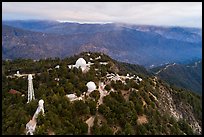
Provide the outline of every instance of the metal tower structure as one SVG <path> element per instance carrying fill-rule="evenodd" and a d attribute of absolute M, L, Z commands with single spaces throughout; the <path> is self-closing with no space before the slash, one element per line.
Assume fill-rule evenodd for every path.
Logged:
<path fill-rule="evenodd" d="M 35 99 L 34 92 L 32 79 L 33 79 L 31 74 L 29 74 L 28 77 L 28 102 L 27 103 L 31 102 L 30 101 Z"/>

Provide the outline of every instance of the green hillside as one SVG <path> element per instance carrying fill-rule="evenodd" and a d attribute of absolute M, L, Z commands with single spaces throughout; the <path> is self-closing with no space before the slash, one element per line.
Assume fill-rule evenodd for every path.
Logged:
<path fill-rule="evenodd" d="M 164 66 L 158 67 L 151 69 L 152 72 L 156 73 L 156 76 L 160 77 L 163 80 L 174 86 L 179 86 L 177 87 L 183 88 L 194 91 L 195 92 L 199 94 L 202 94 L 202 60 L 198 60 L 200 61 L 195 61 L 192 63 L 186 65 L 182 64 L 174 64 L 176 65 L 169 64 Z M 167 69 L 164 69 L 165 67 Z M 170 66 L 168 67 L 165 66 Z"/>
<path fill-rule="evenodd" d="M 202 97 L 190 91 L 174 87 L 172 87 L 163 81 L 149 73 L 142 67 L 138 65 L 134 65 L 118 62 L 112 59 L 107 55 L 99 53 L 89 53 L 85 52 L 78 55 L 63 59 L 45 59 L 40 60 L 18 59 L 11 61 L 2 61 L 2 135 L 26 135 L 26 125 L 34 114 L 38 106 L 38 100 L 44 99 L 44 107 L 45 111 L 44 115 L 39 115 L 37 119 L 37 123 L 34 135 L 46 135 L 50 134 L 61 135 L 148 135 L 193 135 L 202 133 Z M 31 101 L 30 103 L 26 103 L 27 99 L 28 82 L 26 74 L 33 74 L 33 85 L 36 99 Z M 88 62 L 93 63 L 85 73 L 79 68 L 69 68 L 68 65 L 74 65 L 78 58 L 83 58 Z M 92 80 L 97 86 L 96 90 L 88 93 L 86 84 Z M 77 97 L 82 97 L 82 100 L 71 101 L 66 95 L 75 93 Z M 11 89 L 18 90 L 16 94 L 9 92 Z M 14 76 L 18 70 L 21 76 Z M 104 88 L 99 84 L 104 83 Z M 55 68 L 58 64 L 60 68 Z"/>

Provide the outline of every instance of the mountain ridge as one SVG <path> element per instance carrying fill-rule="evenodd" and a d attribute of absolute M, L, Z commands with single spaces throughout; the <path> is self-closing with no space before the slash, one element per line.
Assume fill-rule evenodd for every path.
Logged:
<path fill-rule="evenodd" d="M 112 59 L 108 56 L 102 53 L 97 53 L 86 52 L 64 59 L 42 59 L 37 61 L 29 59 L 17 59 L 12 61 L 6 60 L 2 61 L 3 66 L 2 97 L 3 104 L 2 109 L 3 122 L 2 120 L 2 134 L 25 134 L 25 124 L 29 121 L 35 110 L 39 99 L 44 99 L 45 112 L 44 116 L 40 115 L 37 120 L 35 135 L 49 134 L 48 130 L 57 135 L 60 134 L 88 135 L 86 134 L 99 135 L 105 134 L 108 135 L 154 135 L 181 135 L 202 134 L 202 99 L 200 95 L 191 92 L 184 89 L 173 87 L 160 79 L 145 72 L 143 67 L 127 64 L 122 64 Z M 81 97 L 84 93 L 88 93 L 86 85 L 90 80 L 97 84 L 97 89 L 90 94 L 80 100 L 72 101 L 65 96 L 68 94 L 75 94 Z M 33 85 L 36 99 L 27 104 L 27 77 L 24 77 L 25 74 L 34 74 L 33 79 Z M 83 73 L 81 69 L 73 68 L 68 67 L 76 62 L 80 58 L 84 58 L 86 62 L 93 63 L 88 71 Z M 8 92 L 11 88 L 18 91 L 19 94 L 12 94 Z M 20 76 L 16 75 L 16 70 L 20 70 Z M 97 104 L 103 94 L 102 102 Z M 104 82 L 104 89 L 102 89 L 101 82 Z M 101 89 L 105 93 L 101 94 Z M 90 127 L 91 120 L 93 125 Z M 17 117 L 22 114 L 22 117 Z M 8 121 L 14 122 L 14 124 Z"/>
<path fill-rule="evenodd" d="M 202 94 L 202 60 L 198 60 L 200 61 L 194 61 L 193 63 L 187 64 L 177 64 L 175 63 L 162 66 L 150 69 L 150 71 L 154 72 L 154 74 L 169 83 L 173 85 L 191 90 L 195 91 L 200 94 Z"/>
<path fill-rule="evenodd" d="M 103 52 L 120 61 L 125 61 L 125 62 L 143 65 L 146 67 L 153 65 L 157 66 L 160 64 L 168 62 L 186 61 L 196 57 L 201 58 L 202 40 L 199 34 L 188 33 L 180 31 L 172 33 L 176 35 L 172 38 L 167 38 L 167 36 L 172 36 L 168 32 L 164 35 L 157 33 L 154 29 L 158 30 L 160 28 L 156 27 L 152 30 L 151 27 L 147 28 L 151 31 L 142 31 L 136 30 L 140 27 L 135 27 L 119 26 L 111 24 L 105 25 L 80 25 L 78 24 L 76 28 L 72 28 L 74 30 L 67 29 L 62 27 L 60 28 L 68 33 L 67 34 L 59 30 L 59 33 L 48 33 L 45 31 L 41 30 L 42 35 L 37 32 L 30 33 L 33 34 L 32 38 L 27 39 L 20 37 L 15 36 L 14 32 L 9 34 L 11 38 L 9 40 L 3 35 L 2 47 L 3 51 L 6 51 L 7 55 L 3 54 L 3 58 L 10 58 L 27 57 L 24 55 L 20 55 L 26 52 L 26 47 L 22 47 L 24 52 L 21 53 L 19 52 L 17 57 L 14 51 L 7 50 L 7 47 L 11 46 L 16 47 L 14 46 L 19 45 L 15 42 L 19 40 L 19 44 L 23 45 L 23 44 L 27 43 L 27 45 L 34 45 L 33 52 L 30 48 L 30 54 L 34 54 L 29 58 L 34 58 L 57 57 L 61 57 L 61 58 L 73 55 L 75 53 L 77 54 L 86 51 L 98 51 Z M 4 32 L 5 30 L 3 24 L 2 29 L 3 34 L 8 35 Z M 64 26 L 71 28 L 70 22 Z M 26 33 L 27 30 L 22 30 L 16 29 L 16 31 L 22 31 Z M 35 48 L 39 50 L 38 53 L 34 50 Z M 90 29 L 82 29 L 87 26 Z M 176 36 L 177 32 L 178 34 L 178 39 Z M 39 51 L 43 53 L 39 55 Z M 172 54 L 176 54 L 173 57 Z M 62 33 L 59 35 L 60 31 Z M 9 29 L 7 26 L 7 30 Z"/>

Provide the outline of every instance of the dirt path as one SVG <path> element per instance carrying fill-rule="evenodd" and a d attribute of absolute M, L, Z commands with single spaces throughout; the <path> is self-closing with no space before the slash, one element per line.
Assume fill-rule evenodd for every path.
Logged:
<path fill-rule="evenodd" d="M 101 85 L 101 82 L 99 82 L 99 88 L 98 88 L 100 95 L 100 97 L 97 103 L 97 107 L 96 107 L 98 110 L 98 106 L 102 104 L 103 102 L 103 97 L 109 94 L 107 92 L 104 88 L 106 85 Z M 103 88 L 102 89 L 102 87 L 103 87 Z"/>
<path fill-rule="evenodd" d="M 86 120 L 87 125 L 88 123 L 88 135 L 92 134 L 91 133 L 90 128 L 93 126 L 94 122 L 95 116 L 91 116 L 88 120 Z"/>

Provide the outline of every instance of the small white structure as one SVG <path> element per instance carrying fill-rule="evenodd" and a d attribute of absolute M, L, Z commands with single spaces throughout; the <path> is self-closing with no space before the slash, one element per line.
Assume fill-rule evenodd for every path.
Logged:
<path fill-rule="evenodd" d="M 58 78 L 53 79 L 56 81 L 57 81 L 61 80 Z"/>
<path fill-rule="evenodd" d="M 100 62 L 101 65 L 107 65 L 109 63 L 107 62 Z"/>
<path fill-rule="evenodd" d="M 128 74 L 126 75 L 126 79 L 131 79 L 135 78 L 135 75 L 131 76 Z"/>
<path fill-rule="evenodd" d="M 115 77 L 112 78 L 113 81 L 121 81 L 120 76 L 117 74 L 116 73 Z"/>
<path fill-rule="evenodd" d="M 35 99 L 34 92 L 32 79 L 33 79 L 31 74 L 29 74 L 28 77 L 28 102 L 27 103 L 31 102 L 30 101 Z"/>
<path fill-rule="evenodd" d="M 54 67 L 57 69 L 59 69 L 61 67 L 58 65 Z"/>
<path fill-rule="evenodd" d="M 71 69 L 75 66 L 73 65 L 68 65 L 68 68 Z"/>
<path fill-rule="evenodd" d="M 101 59 L 101 56 L 97 56 L 99 57 L 95 58 L 95 60 Z"/>
<path fill-rule="evenodd" d="M 105 86 L 104 82 L 99 82 L 99 89 L 104 90 L 104 89 L 106 85 Z"/>
<path fill-rule="evenodd" d="M 69 98 L 70 101 L 73 101 L 78 97 L 74 94 L 67 94 L 69 95 L 65 95 Z"/>
<path fill-rule="evenodd" d="M 78 100 L 82 100 L 82 97 L 79 97 Z"/>
<path fill-rule="evenodd" d="M 89 93 L 95 90 L 96 90 L 96 86 L 94 82 L 91 81 L 87 83 L 86 86 L 88 87 L 88 91 Z"/>
<path fill-rule="evenodd" d="M 20 77 L 21 76 L 18 70 L 15 75 L 14 73 L 14 76 Z"/>
<path fill-rule="evenodd" d="M 42 111 L 43 116 L 44 114 L 44 104 L 43 106 L 44 102 L 41 98 L 41 100 L 39 100 L 38 107 L 33 117 L 33 118 L 37 118 L 38 114 Z"/>
<path fill-rule="evenodd" d="M 142 81 L 142 78 L 141 78 L 137 76 L 136 79 L 137 80 Z"/>
<path fill-rule="evenodd" d="M 95 63 L 88 62 L 87 66 L 93 65 Z"/>
<path fill-rule="evenodd" d="M 31 134 L 29 135 L 33 135 L 33 132 L 35 132 L 36 125 L 37 123 L 34 117 L 33 119 L 29 121 L 26 125 L 26 131 L 27 129 L 26 135 Z"/>

